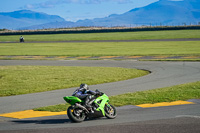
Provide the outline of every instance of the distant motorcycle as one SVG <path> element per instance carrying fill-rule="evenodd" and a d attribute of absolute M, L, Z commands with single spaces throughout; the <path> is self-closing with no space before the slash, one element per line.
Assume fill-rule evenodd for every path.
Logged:
<path fill-rule="evenodd" d="M 81 122 L 85 120 L 85 118 L 90 117 L 88 118 L 106 117 L 110 119 L 112 119 L 116 118 L 117 115 L 115 107 L 113 105 L 109 104 L 109 99 L 107 95 L 103 93 L 97 90 L 96 91 L 100 92 L 96 95 L 95 95 L 93 100 L 91 101 L 90 101 L 92 106 L 92 110 L 88 110 L 84 105 L 84 101 L 80 99 L 77 97 L 73 96 L 69 96 L 63 97 L 65 101 L 71 105 L 67 110 L 67 114 L 70 120 L 74 122 Z"/>
<path fill-rule="evenodd" d="M 21 35 L 20 40 L 20 42 L 24 42 L 24 39 Z"/>

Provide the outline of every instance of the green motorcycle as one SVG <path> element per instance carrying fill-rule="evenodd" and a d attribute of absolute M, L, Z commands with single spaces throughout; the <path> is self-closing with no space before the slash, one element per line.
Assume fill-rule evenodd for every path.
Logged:
<path fill-rule="evenodd" d="M 69 96 L 63 97 L 65 101 L 71 105 L 67 110 L 67 114 L 69 118 L 72 122 L 81 122 L 85 120 L 87 118 L 91 118 L 106 117 L 110 119 L 114 119 L 117 115 L 115 107 L 113 105 L 109 104 L 109 99 L 107 95 L 101 92 L 97 90 L 96 91 L 100 92 L 96 96 L 95 94 L 90 102 L 92 106 L 92 107 L 89 111 L 84 105 L 84 101 L 80 99 L 77 97 L 73 96 Z"/>

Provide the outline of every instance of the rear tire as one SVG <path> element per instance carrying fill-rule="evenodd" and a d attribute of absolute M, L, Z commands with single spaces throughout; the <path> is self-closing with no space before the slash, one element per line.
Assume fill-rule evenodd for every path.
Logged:
<path fill-rule="evenodd" d="M 116 109 L 113 105 L 109 104 L 107 106 L 106 104 L 104 108 L 105 112 L 105 116 L 109 119 L 113 119 L 116 118 L 117 115 L 116 110 Z"/>
<path fill-rule="evenodd" d="M 71 105 L 67 110 L 67 114 L 69 118 L 72 122 L 80 122 L 84 121 L 86 117 L 85 114 L 82 109 L 78 108 L 76 108 L 74 109 Z"/>

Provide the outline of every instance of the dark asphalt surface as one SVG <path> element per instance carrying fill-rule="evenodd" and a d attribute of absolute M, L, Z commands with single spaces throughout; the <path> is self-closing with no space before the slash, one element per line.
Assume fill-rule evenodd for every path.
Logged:
<path fill-rule="evenodd" d="M 0 117 L 0 132 L 7 132 L 8 130 L 14 132 L 57 132 L 72 131 L 74 132 L 82 130 L 83 133 L 88 131 L 93 132 L 164 132 L 168 131 L 173 132 L 186 132 L 188 131 L 193 132 L 200 131 L 200 104 L 195 104 L 193 105 L 189 105 L 153 108 L 139 108 L 131 107 L 119 109 L 117 118 L 113 120 L 104 119 L 104 118 L 93 120 L 89 120 L 82 123 L 75 124 L 70 122 L 67 116 L 59 116 L 36 118 L 19 120 Z M 0 60 L 0 65 L 39 65 L 62 66 L 92 66 L 115 67 L 133 68 L 149 70 L 153 73 L 143 77 L 118 82 L 95 85 L 90 86 L 91 90 L 99 89 L 110 96 L 124 93 L 147 90 L 169 86 L 190 82 L 200 81 L 200 62 L 148 62 L 126 61 L 107 61 L 101 60 L 97 61 L 93 60 L 71 61 L 50 61 L 8 60 Z M 66 89 L 47 92 L 23 95 L 18 96 L 4 97 L 0 97 L 0 113 L 12 112 L 30 109 L 37 107 L 51 105 L 60 103 L 64 103 L 62 97 L 66 95 L 71 95 L 75 88 L 69 88 L 71 89 Z"/>
<path fill-rule="evenodd" d="M 199 119 L 191 118 L 175 118 L 171 119 L 153 120 L 150 121 L 138 122 L 119 124 L 104 125 L 98 126 L 83 127 L 73 128 L 75 127 L 69 128 L 61 128 L 45 129 L 19 130 L 0 131 L 0 133 L 6 133 L 4 132 L 15 133 L 36 133 L 34 132 L 43 133 L 61 133 L 65 132 L 70 133 L 81 133 L 79 132 L 86 133 L 103 133 L 101 132 L 108 133 L 199 133 L 200 131 L 199 127 L 200 123 L 200 121 Z"/>
<path fill-rule="evenodd" d="M 100 133 L 104 132 L 119 133 L 123 132 L 127 133 L 129 132 L 144 133 L 168 133 L 166 132 L 175 133 L 179 132 L 184 133 L 198 133 L 200 130 L 200 104 L 193 105 L 185 105 L 164 107 L 150 108 L 130 108 L 132 107 L 126 108 L 117 108 L 118 115 L 116 119 L 108 119 L 104 118 L 94 119 L 87 120 L 81 123 L 71 123 L 69 119 L 65 115 L 58 116 L 46 117 L 26 119 L 19 120 L 15 119 L 10 119 L 0 123 L 0 133 L 9 132 L 17 133 L 36 132 L 55 132 L 59 133 L 64 132 L 73 132 L 77 133 L 81 131 L 82 132 L 91 132 L 91 133 L 95 132 Z"/>

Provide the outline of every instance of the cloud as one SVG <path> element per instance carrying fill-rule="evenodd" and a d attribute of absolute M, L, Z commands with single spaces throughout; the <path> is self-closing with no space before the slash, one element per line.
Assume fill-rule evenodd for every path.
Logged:
<path fill-rule="evenodd" d="M 130 3 L 133 1 L 129 0 L 46 0 L 48 1 L 34 4 L 28 4 L 21 8 L 26 9 L 31 9 L 46 8 L 52 8 L 56 6 L 56 5 L 67 4 L 71 3 L 80 4 L 101 4 L 103 2 L 116 2 L 120 4 Z"/>
<path fill-rule="evenodd" d="M 185 1 L 183 0 L 168 0 L 171 1 Z"/>
<path fill-rule="evenodd" d="M 85 4 L 99 4 L 103 2 L 116 2 L 121 4 L 124 3 L 129 3 L 132 1 L 130 0 L 77 0 L 80 2 L 78 3 Z"/>

